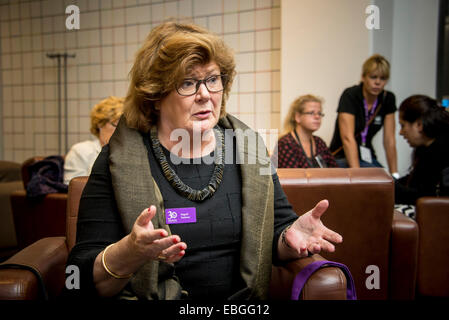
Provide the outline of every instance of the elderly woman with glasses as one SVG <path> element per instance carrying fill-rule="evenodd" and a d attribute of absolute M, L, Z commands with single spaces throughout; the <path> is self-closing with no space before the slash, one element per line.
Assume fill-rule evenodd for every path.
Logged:
<path fill-rule="evenodd" d="M 69 256 L 68 265 L 77 265 L 80 270 L 80 289 L 70 291 L 85 297 L 111 297 L 129 299 L 267 299 L 272 263 L 304 257 L 311 253 L 336 250 L 332 243 L 342 242 L 342 236 L 324 227 L 320 218 L 329 205 L 327 200 L 322 200 L 310 211 L 299 217 L 294 213 L 281 188 L 276 174 L 270 171 L 271 165 L 262 139 L 236 118 L 226 113 L 225 106 L 235 73 L 235 62 L 232 54 L 221 38 L 196 25 L 167 22 L 154 28 L 137 54 L 131 73 L 131 79 L 123 115 L 108 146 L 104 147 L 95 164 L 80 201 L 76 244 Z M 244 136 L 252 132 L 257 139 L 250 144 Z M 258 152 L 257 148 L 263 148 L 264 152 Z"/>
<path fill-rule="evenodd" d="M 82 176 L 88 176 L 96 159 L 104 145 L 108 144 L 110 138 L 113 134 L 123 110 L 123 105 L 124 99 L 113 96 L 109 97 L 101 101 L 92 108 L 90 115 L 91 125 L 90 130 L 94 138 L 74 144 L 66 155 L 64 165 L 64 183 L 68 185 L 72 178 Z"/>
<path fill-rule="evenodd" d="M 322 110 L 322 100 L 316 96 L 310 95 L 304 95 L 297 98 L 291 105 L 285 121 L 284 128 L 286 134 L 280 138 L 272 156 L 272 162 L 280 168 L 303 168 L 326 167 L 338 167 L 334 158 L 327 147 L 325 142 L 319 137 L 312 134 L 320 128 L 322 117 L 324 117 Z"/>

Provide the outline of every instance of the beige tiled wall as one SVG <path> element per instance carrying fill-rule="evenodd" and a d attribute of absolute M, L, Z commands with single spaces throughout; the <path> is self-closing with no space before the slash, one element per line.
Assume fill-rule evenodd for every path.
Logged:
<path fill-rule="evenodd" d="M 68 147 L 76 142 L 90 138 L 89 129 L 89 112 L 92 106 L 101 99 L 110 95 L 125 96 L 127 89 L 127 75 L 131 67 L 134 54 L 152 27 L 170 16 L 180 21 L 191 20 L 219 34 L 235 50 L 238 72 L 228 104 L 228 110 L 255 129 L 279 128 L 280 121 L 280 0 L 274 0 L 111 0 L 2 0 L 0 4 L 0 19 L 1 55 L 0 68 L 2 89 L 1 104 L 3 159 L 21 162 L 30 156 L 58 154 L 58 101 L 56 61 L 45 58 L 48 52 L 61 52 L 76 53 L 76 58 L 68 59 L 67 82 L 68 114 Z M 66 30 L 65 23 L 66 18 L 65 7 L 72 3 L 80 8 L 80 30 Z M 63 135 L 66 131 L 63 119 L 62 124 Z M 62 154 L 66 149 L 62 138 Z"/>

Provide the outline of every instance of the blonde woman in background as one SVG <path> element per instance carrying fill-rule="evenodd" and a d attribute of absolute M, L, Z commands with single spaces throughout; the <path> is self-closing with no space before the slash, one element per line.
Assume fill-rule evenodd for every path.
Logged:
<path fill-rule="evenodd" d="M 320 128 L 322 117 L 324 117 L 322 110 L 322 100 L 316 96 L 310 95 L 304 95 L 297 98 L 291 105 L 284 124 L 285 135 L 279 139 L 277 146 L 274 151 L 272 160 L 280 168 L 301 168 L 324 167 L 338 167 L 333 156 L 331 154 L 324 141 L 319 137 L 312 134 Z"/>
<path fill-rule="evenodd" d="M 395 134 L 395 118 L 396 106 L 395 95 L 391 92 L 384 90 L 390 75 L 390 63 L 380 54 L 375 54 L 365 61 L 362 68 L 362 76 L 360 84 L 345 89 L 339 100 L 338 115 L 332 140 L 330 145 L 330 149 L 334 155 L 339 166 L 355 168 L 362 167 L 383 167 L 378 161 L 372 143 L 373 138 L 383 126 L 383 143 L 390 173 L 396 178 L 400 177 L 397 171 L 397 158 Z"/>
<path fill-rule="evenodd" d="M 91 122 L 90 132 L 95 136 L 95 140 L 88 140 L 77 143 L 71 147 L 65 158 L 64 169 L 64 183 L 68 185 L 72 178 L 80 176 L 86 176 L 90 175 L 93 164 L 104 145 L 108 144 L 110 138 L 114 132 L 122 112 L 124 99 L 113 96 L 110 96 L 95 105 L 90 114 Z"/>

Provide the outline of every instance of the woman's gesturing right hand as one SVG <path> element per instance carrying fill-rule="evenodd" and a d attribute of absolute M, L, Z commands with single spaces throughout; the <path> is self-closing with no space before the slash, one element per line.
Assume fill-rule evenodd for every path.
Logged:
<path fill-rule="evenodd" d="M 139 256 L 144 260 L 152 259 L 155 260 L 162 260 L 170 263 L 178 261 L 184 256 L 187 245 L 183 242 L 181 240 L 179 236 L 175 235 L 168 236 L 168 232 L 163 229 L 155 229 L 151 221 L 156 213 L 156 207 L 152 204 L 150 208 L 143 210 L 135 222 L 132 230 L 128 238 L 129 242 L 128 244 L 131 252 Z"/>
<path fill-rule="evenodd" d="M 94 282 L 99 295 L 102 296 L 113 296 L 122 290 L 129 280 L 129 277 L 118 278 L 112 274 L 121 275 L 131 275 L 143 265 L 150 260 L 161 260 L 170 263 L 178 261 L 184 256 L 187 245 L 181 241 L 179 236 L 175 235 L 168 236 L 168 232 L 163 229 L 155 229 L 151 221 L 156 213 L 156 207 L 152 206 L 143 211 L 136 220 L 131 232 L 119 241 L 115 243 L 107 250 L 103 250 L 96 258 L 94 265 Z"/>

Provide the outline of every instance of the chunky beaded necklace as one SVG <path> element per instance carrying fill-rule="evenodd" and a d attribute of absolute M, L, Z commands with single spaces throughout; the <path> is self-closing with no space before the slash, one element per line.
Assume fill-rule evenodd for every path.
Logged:
<path fill-rule="evenodd" d="M 184 183 L 169 164 L 159 141 L 156 126 L 152 126 L 150 133 L 153 151 L 157 160 L 159 161 L 163 173 L 165 177 L 176 191 L 185 197 L 192 201 L 197 201 L 201 202 L 210 197 L 216 192 L 223 178 L 225 150 L 224 145 L 224 134 L 218 127 L 214 128 L 217 144 L 215 151 L 215 164 L 214 171 L 207 186 L 201 190 L 195 190 Z"/>

